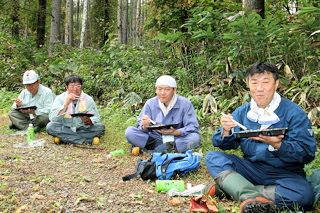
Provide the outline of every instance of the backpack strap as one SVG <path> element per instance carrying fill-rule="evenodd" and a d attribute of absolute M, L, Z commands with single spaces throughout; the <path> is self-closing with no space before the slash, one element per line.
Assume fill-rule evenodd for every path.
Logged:
<path fill-rule="evenodd" d="M 161 169 L 162 179 L 165 180 L 166 180 L 166 172 L 168 167 L 171 162 L 171 161 L 176 160 L 180 160 L 185 158 L 187 156 L 178 156 L 180 157 L 175 157 L 168 160 L 164 163 L 161 165 Z"/>
<path fill-rule="evenodd" d="M 135 177 L 142 173 L 142 172 L 144 169 L 144 164 L 140 163 L 143 161 L 140 159 L 137 161 L 136 168 L 136 172 L 134 174 L 128 175 L 127 175 L 123 177 L 122 178 L 123 181 L 127 181 L 130 180 Z"/>

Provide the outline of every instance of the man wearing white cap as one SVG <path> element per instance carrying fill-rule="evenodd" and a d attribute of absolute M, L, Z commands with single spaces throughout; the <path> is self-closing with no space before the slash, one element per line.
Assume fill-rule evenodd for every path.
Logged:
<path fill-rule="evenodd" d="M 27 129 L 29 124 L 32 123 L 36 133 L 41 129 L 39 128 L 45 127 L 49 120 L 48 116 L 50 109 L 55 97 L 55 95 L 52 90 L 40 84 L 40 78 L 38 74 L 33 70 L 29 70 L 24 73 L 23 78 L 23 83 L 25 87 L 19 95 L 18 98 L 15 98 L 11 111 L 9 113 L 9 118 L 12 122 L 9 126 L 10 129 L 18 129 L 23 130 Z M 27 107 L 35 106 L 37 108 L 27 108 Z M 17 108 L 22 108 L 20 107 L 24 107 L 24 109 L 17 110 Z"/>
<path fill-rule="evenodd" d="M 137 156 L 143 150 L 149 152 L 148 150 L 159 152 L 184 152 L 190 149 L 200 147 L 200 138 L 198 131 L 199 126 L 192 103 L 186 98 L 176 94 L 177 88 L 176 82 L 174 78 L 165 74 L 157 79 L 155 87 L 157 96 L 148 100 L 144 106 L 138 118 L 137 125 L 136 127 L 128 127 L 125 133 L 127 140 L 133 146 L 132 153 Z M 148 130 L 147 127 L 152 125 L 175 124 L 178 123 L 177 128 L 170 127 L 170 129 L 154 130 Z"/>

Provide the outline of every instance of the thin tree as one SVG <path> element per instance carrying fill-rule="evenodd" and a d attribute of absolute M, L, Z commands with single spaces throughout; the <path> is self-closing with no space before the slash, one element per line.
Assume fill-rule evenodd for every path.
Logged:
<path fill-rule="evenodd" d="M 83 48 L 84 44 L 85 35 L 86 29 L 87 16 L 88 12 L 88 0 L 84 0 L 83 3 L 83 12 L 82 21 L 81 28 L 80 43 L 79 47 L 82 48 Z"/>
<path fill-rule="evenodd" d="M 123 44 L 127 44 L 128 42 L 128 4 L 128 0 L 118 0 L 118 37 L 119 43 Z"/>
<path fill-rule="evenodd" d="M 117 18 L 117 22 L 118 34 L 118 39 L 119 43 L 122 43 L 122 22 L 123 24 L 122 17 L 122 0 L 118 0 Z"/>
<path fill-rule="evenodd" d="M 50 45 L 49 52 L 52 53 L 53 49 L 53 47 L 56 43 L 60 41 L 60 24 L 61 4 L 61 0 L 53 0 L 52 5 L 52 13 L 50 31 Z"/>
<path fill-rule="evenodd" d="M 20 30 L 19 23 L 20 19 L 19 18 L 19 11 L 20 9 L 19 4 L 19 0 L 13 0 L 12 3 L 12 9 L 11 16 L 12 24 L 12 28 L 11 33 L 13 37 L 19 37 L 19 32 L 20 32 L 19 28 Z"/>
<path fill-rule="evenodd" d="M 124 44 L 128 44 L 128 0 L 124 0 L 123 9 L 123 22 L 122 27 L 123 25 L 122 32 L 122 43 Z"/>
<path fill-rule="evenodd" d="M 66 0 L 66 11 L 65 28 L 65 44 L 70 44 L 72 47 L 73 43 L 73 10 L 73 0 Z"/>
<path fill-rule="evenodd" d="M 39 0 L 39 9 L 38 16 L 37 33 L 37 47 L 40 47 L 44 45 L 45 41 L 45 36 L 46 18 L 46 7 L 47 1 L 45 0 Z"/>

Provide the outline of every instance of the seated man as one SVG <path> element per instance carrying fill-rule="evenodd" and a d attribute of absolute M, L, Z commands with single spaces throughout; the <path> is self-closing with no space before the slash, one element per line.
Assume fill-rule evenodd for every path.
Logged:
<path fill-rule="evenodd" d="M 34 127 L 34 132 L 39 132 L 41 128 L 46 126 L 49 121 L 48 115 L 53 102 L 55 98 L 55 95 L 52 90 L 40 84 L 40 78 L 38 74 L 33 70 L 29 70 L 24 73 L 23 78 L 23 83 L 25 87 L 16 99 L 12 106 L 12 108 L 8 115 L 12 123 L 9 126 L 10 129 L 26 130 L 31 122 Z M 25 107 L 30 107 L 34 105 L 37 109 L 29 108 L 17 110 L 16 108 Z"/>
<path fill-rule="evenodd" d="M 270 213 L 282 210 L 302 208 L 304 210 L 311 210 L 314 199 L 313 189 L 307 181 L 303 166 L 314 159 L 316 150 L 316 143 L 309 119 L 303 109 L 295 103 L 280 96 L 276 91 L 279 83 L 278 76 L 278 69 L 273 63 L 255 63 L 247 69 L 246 76 L 252 98 L 250 102 L 238 108 L 230 115 L 222 115 L 221 120 L 221 126 L 214 134 L 212 138 L 213 145 L 223 150 L 237 149 L 240 145 L 244 158 L 218 151 L 210 151 L 205 158 L 205 163 L 211 175 L 216 182 L 207 186 L 206 193 L 211 196 L 219 195 L 220 189 L 228 195 L 241 202 L 241 212 L 260 212 Z M 244 131 L 234 121 L 238 122 L 251 130 L 283 128 L 289 128 L 285 135 L 271 136 L 259 135 L 254 137 L 244 138 L 236 138 L 235 132 Z"/>
<path fill-rule="evenodd" d="M 157 79 L 155 87 L 157 96 L 148 100 L 144 106 L 138 118 L 137 127 L 128 127 L 125 133 L 125 135 L 129 143 L 133 146 L 132 153 L 137 156 L 141 152 L 140 148 L 146 148 L 143 150 L 149 150 L 159 152 L 170 152 L 175 151 L 180 152 L 184 152 L 189 149 L 200 147 L 200 138 L 198 131 L 199 126 L 192 103 L 187 99 L 176 94 L 177 88 L 175 79 L 165 74 Z M 174 124 L 178 123 L 177 128 L 170 127 L 170 129 L 154 130 L 148 130 L 147 127 L 151 125 L 170 124 Z"/>
<path fill-rule="evenodd" d="M 93 98 L 82 91 L 82 78 L 78 75 L 71 75 L 65 79 L 66 89 L 67 91 L 57 96 L 53 103 L 49 116 L 50 122 L 47 126 L 47 133 L 55 137 L 54 142 L 58 143 L 61 141 L 68 143 L 77 144 L 88 143 L 99 144 L 99 138 L 104 134 L 105 126 L 100 123 L 100 116 Z M 85 115 L 79 116 L 72 115 L 78 113 L 88 114 L 88 116 Z"/>

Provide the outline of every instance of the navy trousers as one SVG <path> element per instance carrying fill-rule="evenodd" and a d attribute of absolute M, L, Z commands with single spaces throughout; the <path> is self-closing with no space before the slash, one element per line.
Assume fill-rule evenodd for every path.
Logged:
<path fill-rule="evenodd" d="M 205 158 L 205 163 L 212 177 L 215 178 L 220 173 L 226 170 L 235 170 L 253 184 L 256 185 L 262 185 L 266 186 L 271 185 L 276 185 L 275 194 L 275 203 L 279 208 L 283 207 L 293 208 L 298 205 L 302 207 L 306 210 L 312 209 L 314 199 L 314 195 L 312 187 L 306 179 L 305 175 L 291 172 L 281 168 L 277 168 L 263 162 L 252 162 L 235 155 L 228 154 L 218 151 L 210 151 Z"/>

